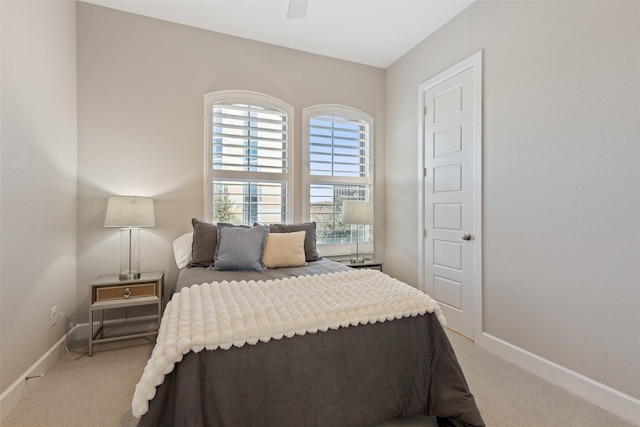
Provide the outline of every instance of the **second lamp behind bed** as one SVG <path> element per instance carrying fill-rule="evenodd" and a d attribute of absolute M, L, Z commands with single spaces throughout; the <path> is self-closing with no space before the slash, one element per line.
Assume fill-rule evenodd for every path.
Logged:
<path fill-rule="evenodd" d="M 371 234 L 368 225 L 373 225 L 373 214 L 372 203 L 367 201 L 344 200 L 342 207 L 342 222 L 351 225 L 351 238 L 352 246 L 350 263 L 364 263 L 367 252 L 372 255 L 372 251 L 365 250 L 371 240 L 370 237 Z"/>

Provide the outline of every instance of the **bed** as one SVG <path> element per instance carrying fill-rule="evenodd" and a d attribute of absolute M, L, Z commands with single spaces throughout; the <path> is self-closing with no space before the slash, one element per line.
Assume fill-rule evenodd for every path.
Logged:
<path fill-rule="evenodd" d="M 339 263 L 320 257 L 315 248 L 315 223 L 245 227 L 209 224 L 193 219 L 194 233 L 174 241 L 176 261 L 181 268 L 171 299 L 164 312 L 156 344 L 134 393 L 132 408 L 141 426 L 368 426 L 399 416 L 426 415 L 436 417 L 440 426 L 484 426 L 483 421 L 443 328 L 444 319 L 435 301 L 425 294 L 376 270 L 351 269 Z M 252 257 L 253 265 L 237 265 L 238 258 Z M 252 239 L 242 240 L 252 232 Z"/>

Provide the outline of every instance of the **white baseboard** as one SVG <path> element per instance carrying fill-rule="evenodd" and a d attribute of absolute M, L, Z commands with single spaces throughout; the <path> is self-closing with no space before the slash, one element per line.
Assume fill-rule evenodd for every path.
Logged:
<path fill-rule="evenodd" d="M 522 368 L 537 375 L 550 382 L 594 404 L 635 424 L 640 426 L 640 400 L 634 398 L 621 392 L 578 373 L 543 358 L 484 332 L 482 339 L 482 347 L 502 358 Z"/>
<path fill-rule="evenodd" d="M 46 374 L 58 361 L 64 352 L 65 335 L 61 338 L 5 391 L 0 396 L 0 422 L 2 422 L 29 392 L 40 383 L 41 379 L 38 375 Z"/>
<path fill-rule="evenodd" d="M 42 374 L 46 374 L 58 361 L 66 353 L 65 348 L 65 340 L 67 336 L 75 336 L 75 341 L 84 341 L 88 340 L 88 323 L 75 325 L 69 330 L 68 334 L 62 337 L 39 359 L 6 390 L 0 396 L 0 422 L 2 422 L 20 402 L 30 392 L 39 384 L 41 380 L 38 376 Z M 153 315 L 131 318 L 129 321 L 138 322 L 143 322 L 157 320 L 157 316 Z M 103 322 L 105 325 L 114 326 L 122 325 L 123 327 L 127 327 L 120 318 Z M 99 322 L 95 322 L 93 327 L 97 329 Z"/>

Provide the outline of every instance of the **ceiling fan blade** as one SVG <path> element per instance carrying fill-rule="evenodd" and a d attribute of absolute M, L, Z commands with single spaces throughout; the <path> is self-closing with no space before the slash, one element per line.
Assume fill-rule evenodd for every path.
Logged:
<path fill-rule="evenodd" d="M 305 19 L 306 15 L 308 0 L 290 0 L 288 9 L 287 18 L 290 19 Z"/>

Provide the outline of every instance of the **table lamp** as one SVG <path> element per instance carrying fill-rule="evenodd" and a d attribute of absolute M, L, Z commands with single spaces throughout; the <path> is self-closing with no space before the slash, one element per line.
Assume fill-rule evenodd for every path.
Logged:
<path fill-rule="evenodd" d="M 373 216 L 372 203 L 367 201 L 344 200 L 342 207 L 342 223 L 347 224 L 351 224 L 351 238 L 352 244 L 355 239 L 355 254 L 352 254 L 351 262 L 358 263 L 364 263 L 364 251 L 362 250 L 364 246 L 364 240 L 361 245 L 361 240 L 363 236 L 363 225 L 369 225 L 373 224 Z"/>
<path fill-rule="evenodd" d="M 120 272 L 119 276 L 120 280 L 140 279 L 139 244 L 139 239 L 140 227 L 154 227 L 155 223 L 153 199 L 148 197 L 130 196 L 109 196 L 108 201 L 104 227 L 120 227 Z"/>

